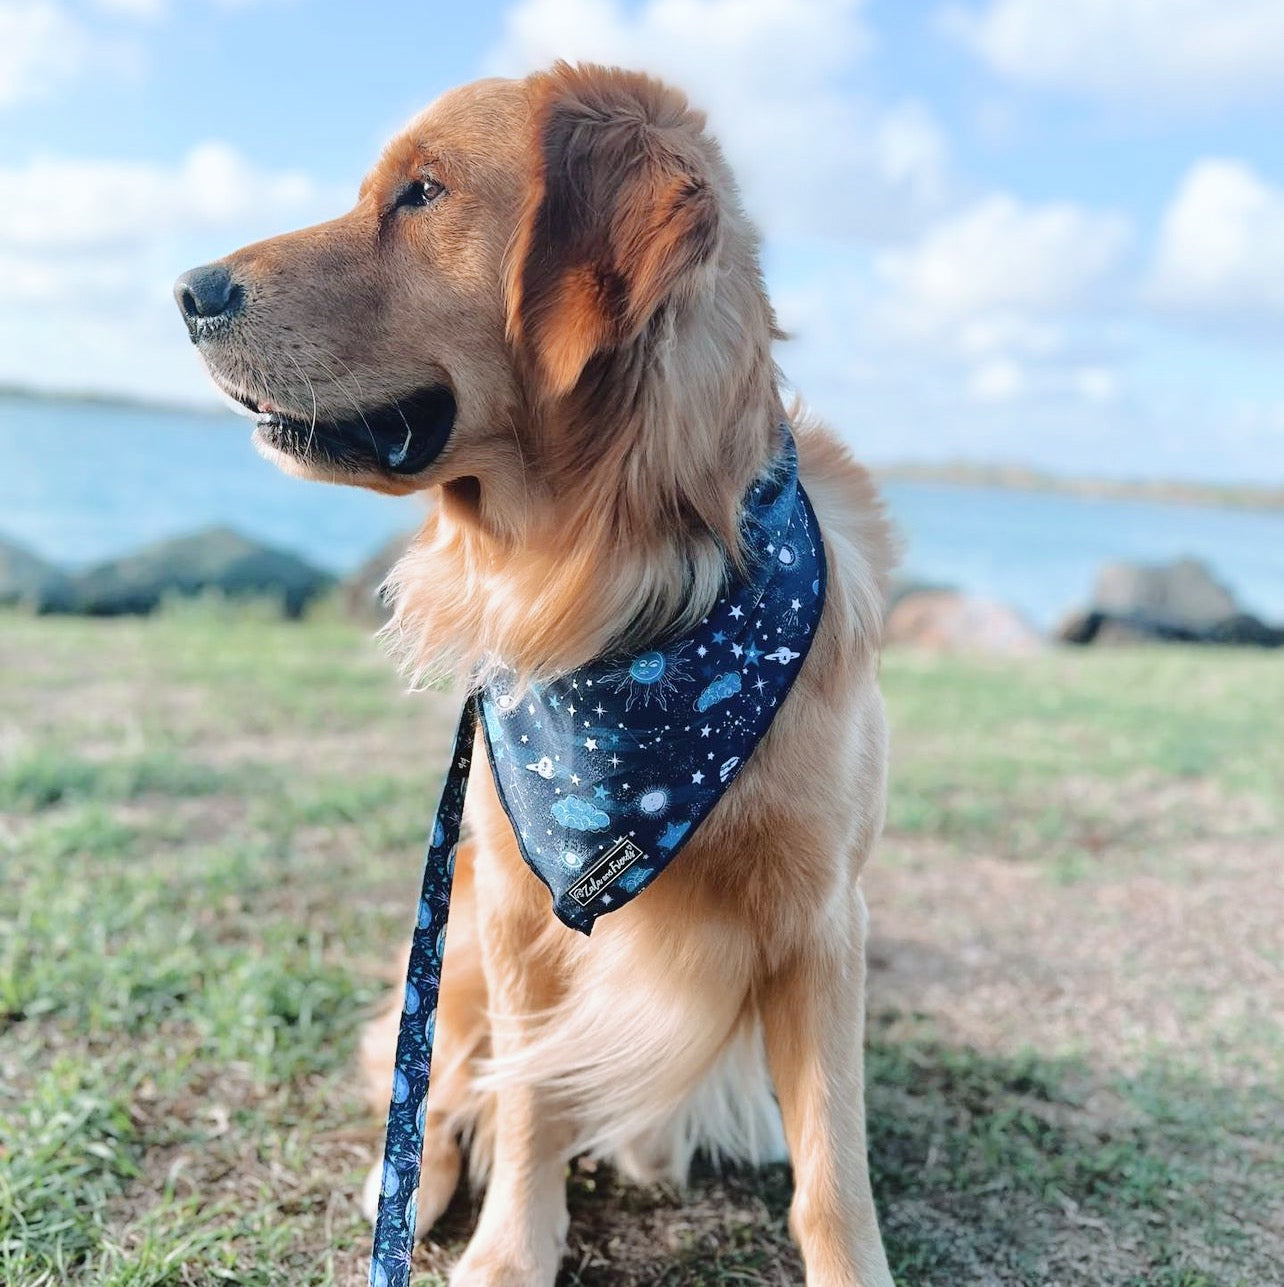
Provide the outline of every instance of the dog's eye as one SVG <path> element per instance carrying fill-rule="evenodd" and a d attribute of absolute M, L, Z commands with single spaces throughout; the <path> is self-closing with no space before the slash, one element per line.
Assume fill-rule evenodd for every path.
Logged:
<path fill-rule="evenodd" d="M 447 191 L 444 186 L 431 178 L 414 182 L 408 185 L 399 193 L 395 203 L 396 207 L 421 207 L 431 205 Z"/>

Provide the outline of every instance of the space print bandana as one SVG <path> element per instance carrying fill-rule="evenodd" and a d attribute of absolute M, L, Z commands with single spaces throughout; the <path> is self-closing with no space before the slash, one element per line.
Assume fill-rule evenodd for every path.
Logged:
<path fill-rule="evenodd" d="M 588 934 L 597 918 L 635 899 L 670 863 L 742 770 L 789 692 L 806 658 L 821 616 L 826 584 L 826 558 L 814 513 L 798 478 L 796 449 L 789 429 L 782 425 L 780 449 L 770 470 L 751 486 L 745 498 L 741 532 L 750 572 L 743 578 L 730 575 L 717 602 L 692 633 L 633 654 L 601 659 L 548 683 L 520 685 L 503 671 L 466 700 L 430 843 L 412 945 L 396 1057 L 370 1278 L 371 1287 L 405 1287 L 409 1280 L 438 992 L 455 855 L 478 713 L 497 790 L 526 863 L 551 893 L 554 913 L 568 926 Z"/>
<path fill-rule="evenodd" d="M 743 538 L 751 569 L 746 579 L 732 579 L 699 627 L 687 636 L 629 656 L 601 659 L 548 683 L 517 688 L 514 677 L 501 675 L 480 691 L 480 709 L 493 776 L 525 861 L 552 893 L 554 912 L 567 926 L 588 933 L 597 917 L 630 901 L 665 869 L 734 780 L 765 733 L 803 664 L 820 617 L 825 583 L 825 561 L 814 515 L 798 479 L 793 437 L 786 431 L 773 471 L 754 484 L 746 497 Z"/>

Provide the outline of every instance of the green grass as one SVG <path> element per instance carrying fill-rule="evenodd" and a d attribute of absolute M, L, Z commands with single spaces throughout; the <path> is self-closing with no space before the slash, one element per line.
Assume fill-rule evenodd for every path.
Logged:
<path fill-rule="evenodd" d="M 892 831 L 930 835 L 972 846 L 984 841 L 1021 856 L 1042 848 L 1052 861 L 1070 851 L 1086 853 L 1133 839 L 1146 841 L 1149 819 L 1133 817 L 1136 807 L 1119 810 L 1120 796 L 1139 807 L 1161 787 L 1170 790 L 1162 805 L 1170 824 L 1193 834 L 1215 829 L 1264 834 L 1284 823 L 1279 785 L 1284 779 L 1284 741 L 1268 712 L 1284 710 L 1284 667 L 1271 652 L 1171 648 L 1056 652 L 1019 662 L 933 658 L 902 653 L 886 658 L 881 677 L 894 722 L 888 826 Z M 1234 797 L 1240 807 L 1228 815 L 1209 815 L 1208 793 Z M 1201 787 L 1201 798 L 1182 790 Z"/>
<path fill-rule="evenodd" d="M 448 735 L 449 699 L 404 696 L 389 664 L 359 629 L 329 614 L 299 625 L 205 603 L 142 622 L 0 618 L 0 1276 L 5 1287 L 359 1283 L 367 1235 L 353 1199 L 378 1142 L 350 1074 L 356 1034 L 413 908 L 422 843 Z M 1276 657 L 1176 649 L 1052 654 L 1018 663 L 888 656 L 882 674 L 895 734 L 888 834 L 870 878 L 875 918 L 868 1083 L 872 1166 L 888 1247 L 902 1285 L 1116 1283 L 1138 1287 L 1266 1287 L 1282 1254 L 1281 1107 L 1268 1091 L 1284 1069 L 1284 1039 L 1263 982 L 1284 956 L 1246 920 L 1243 978 L 1173 969 L 1135 923 L 1170 890 L 1200 900 L 1183 932 L 1240 921 L 1279 866 L 1284 745 L 1264 712 L 1284 709 L 1284 669 Z M 562 1279 L 579 1287 L 796 1283 L 801 1271 L 787 1235 L 788 1171 L 700 1177 L 689 1194 L 624 1189 L 605 1169 L 574 1168 L 572 1250 Z M 1107 991 L 1121 996 L 1088 1025 L 1061 1027 L 1049 1018 L 1047 968 L 1070 989 L 1094 959 L 1042 960 L 1025 924 L 1036 912 L 1074 938 L 1117 925 Z M 476 1202 L 461 1196 L 422 1261 L 416 1287 L 435 1284 L 471 1228 Z M 941 890 L 968 890 L 1008 872 L 1023 896 L 956 904 Z M 1230 872 L 1232 910 L 1212 921 L 1207 906 Z M 976 942 L 1002 956 L 989 975 L 968 963 Z M 1179 1014 L 1180 1045 L 1147 1015 Z"/>

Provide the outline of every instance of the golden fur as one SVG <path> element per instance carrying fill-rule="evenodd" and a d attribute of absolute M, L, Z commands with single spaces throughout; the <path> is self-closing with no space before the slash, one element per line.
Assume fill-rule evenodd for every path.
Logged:
<path fill-rule="evenodd" d="M 727 560 L 738 561 L 738 503 L 769 457 L 774 426 L 785 416 L 770 348 L 777 331 L 759 270 L 758 245 L 719 150 L 681 94 L 635 73 L 561 65 L 523 81 L 483 81 L 445 95 L 389 146 L 346 217 L 242 250 L 224 261 L 246 288 L 245 315 L 205 353 L 216 380 L 244 401 L 323 417 L 399 396 L 428 380 L 450 385 L 459 408 L 443 454 L 416 477 L 271 448 L 286 469 L 392 491 L 426 490 L 433 509 L 390 581 L 396 609 L 390 631 L 414 672 L 468 671 L 492 658 L 543 677 L 700 620 L 716 599 Z M 823 425 L 791 412 L 803 479 L 820 520 L 829 562 L 829 591 L 820 629 L 795 688 L 750 762 L 665 876 L 584 939 L 554 920 L 545 890 L 523 863 L 487 772 L 474 774 L 451 914 L 419 1210 L 425 1230 L 446 1206 L 460 1174 L 462 1138 L 488 1188 L 477 1230 L 451 1281 L 458 1287 L 552 1287 L 565 1236 L 564 1162 L 580 1149 L 608 1154 L 633 1176 L 683 1175 L 695 1147 L 752 1159 L 773 1153 L 782 1121 L 797 1182 L 791 1217 L 813 1287 L 889 1284 L 866 1171 L 862 1069 L 865 912 L 858 878 L 882 825 L 887 738 L 875 671 L 890 540 L 871 480 Z M 362 1055 L 373 1106 L 383 1112 L 396 1024 L 392 1010 L 368 1029 Z M 397 211 L 396 193 L 427 172 L 449 194 L 427 210 Z"/>

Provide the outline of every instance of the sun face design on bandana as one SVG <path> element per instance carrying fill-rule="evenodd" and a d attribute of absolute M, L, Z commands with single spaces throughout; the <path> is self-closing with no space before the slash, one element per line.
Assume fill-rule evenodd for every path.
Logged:
<path fill-rule="evenodd" d="M 640 654 L 604 676 L 605 681 L 613 684 L 617 694 L 627 693 L 626 710 L 632 710 L 636 703 L 647 707 L 653 700 L 662 709 L 668 710 L 668 699 L 689 676 L 683 654 L 689 645 L 685 642 L 668 651 L 652 650 Z"/>

